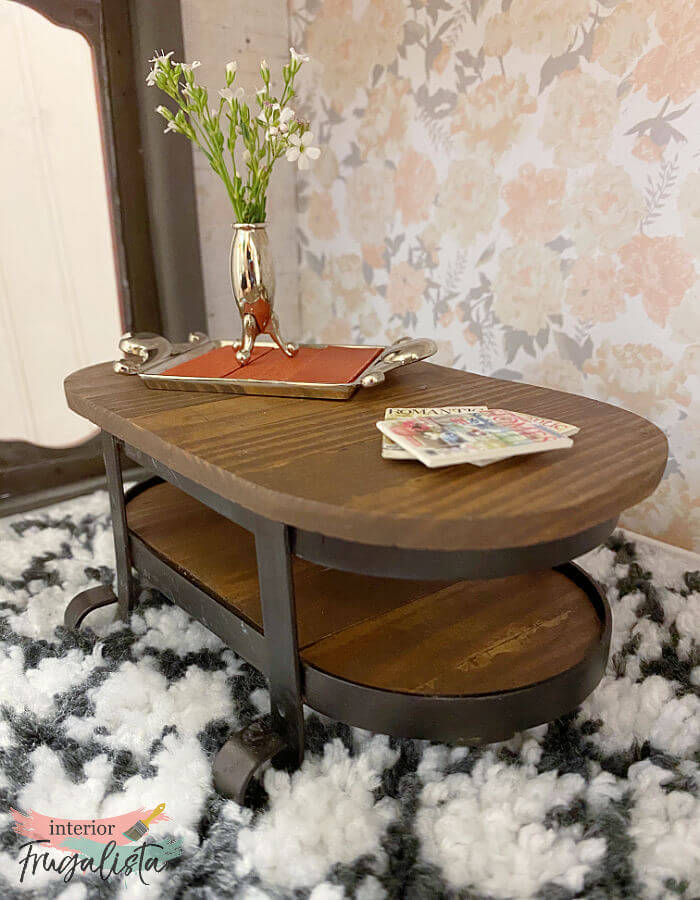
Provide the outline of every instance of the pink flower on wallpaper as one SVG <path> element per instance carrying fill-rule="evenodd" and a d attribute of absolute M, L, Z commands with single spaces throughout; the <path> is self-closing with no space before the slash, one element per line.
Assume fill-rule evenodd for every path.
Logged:
<path fill-rule="evenodd" d="M 372 288 L 366 282 L 363 273 L 361 257 L 355 254 L 344 254 L 339 256 L 332 256 L 328 263 L 328 271 L 330 275 L 333 295 L 342 305 L 345 311 L 354 312 L 361 310 L 363 305 L 379 299 Z"/>
<path fill-rule="evenodd" d="M 316 16 L 310 24 L 306 33 L 305 44 L 311 58 L 321 67 L 323 90 L 337 110 L 342 110 L 365 85 L 374 66 L 389 64 L 394 57 L 399 43 L 406 14 L 401 0 L 385 0 L 380 4 L 369 4 L 362 18 L 354 17 L 352 0 L 325 0 Z"/>
<path fill-rule="evenodd" d="M 526 78 L 522 74 L 513 79 L 500 75 L 493 76 L 461 96 L 451 126 L 451 133 L 459 138 L 463 149 L 473 150 L 475 145 L 482 143 L 498 154 L 503 153 L 520 133 L 526 117 L 537 110 L 537 101 L 530 95 Z"/>
<path fill-rule="evenodd" d="M 557 352 L 550 352 L 538 359 L 526 364 L 523 370 L 523 376 L 527 382 L 571 393 L 582 393 L 584 389 L 584 377 L 580 370 L 569 360 L 562 358 Z"/>
<path fill-rule="evenodd" d="M 578 254 L 587 255 L 596 251 L 611 252 L 630 239 L 636 231 L 645 212 L 645 207 L 642 197 L 624 168 L 604 162 L 584 176 L 577 179 L 569 195 L 566 211 L 567 233 L 574 241 Z"/>
<path fill-rule="evenodd" d="M 643 161 L 652 162 L 657 162 L 663 157 L 664 147 L 658 144 L 645 134 L 637 140 L 631 152 L 633 156 Z"/>
<path fill-rule="evenodd" d="M 583 321 L 595 323 L 614 321 L 619 314 L 624 311 L 626 303 L 624 291 L 616 275 L 616 264 L 611 257 L 604 256 L 592 259 L 583 257 L 576 260 L 567 279 L 566 300 L 573 313 Z"/>
<path fill-rule="evenodd" d="M 347 182 L 346 209 L 346 220 L 353 238 L 363 244 L 374 245 L 384 244 L 387 222 L 394 218 L 394 172 L 388 168 L 375 164 L 361 166 L 353 170 Z"/>
<path fill-rule="evenodd" d="M 610 146 L 614 129 L 618 120 L 619 104 L 615 83 L 611 80 L 598 80 L 590 73 L 573 70 L 560 75 L 549 91 L 545 113 L 540 132 L 540 137 L 544 145 L 553 149 L 556 162 L 563 166 L 576 167 L 599 161 L 607 152 Z"/>
<path fill-rule="evenodd" d="M 515 0 L 509 5 L 508 14 L 511 22 L 513 44 L 527 53 L 538 53 L 550 55 L 559 55 L 564 53 L 575 43 L 580 27 L 587 23 L 592 5 L 590 0 Z"/>
<path fill-rule="evenodd" d="M 588 20 L 591 9 L 590 0 L 517 0 L 509 4 L 496 4 L 508 10 L 496 13 L 486 24 L 484 38 L 485 53 L 490 56 L 504 56 L 513 45 L 525 52 L 557 56 L 564 53 L 575 43 L 580 26 Z"/>
<path fill-rule="evenodd" d="M 520 167 L 518 177 L 504 185 L 502 195 L 510 209 L 500 222 L 518 241 L 538 240 L 544 243 L 553 239 L 561 232 L 563 223 L 561 208 L 566 182 L 566 171 L 562 169 L 544 169 L 536 172 L 534 165 L 527 164 Z"/>
<path fill-rule="evenodd" d="M 320 334 L 320 341 L 324 343 L 333 344 L 343 344 L 351 342 L 352 338 L 352 331 L 351 324 L 347 318 L 334 318 L 327 326 L 323 328 Z"/>
<path fill-rule="evenodd" d="M 510 17 L 507 12 L 499 12 L 492 16 L 486 23 L 484 32 L 483 47 L 486 56 L 499 57 L 503 57 L 511 49 L 513 42 L 513 26 Z"/>
<path fill-rule="evenodd" d="M 339 222 L 331 194 L 325 192 L 313 192 L 310 196 L 308 208 L 306 212 L 306 223 L 311 234 L 315 237 L 325 241 L 329 240 L 336 236 L 339 230 Z"/>
<path fill-rule="evenodd" d="M 408 312 L 416 312 L 422 307 L 424 300 L 423 295 L 426 285 L 425 277 L 422 271 L 413 267 L 408 262 L 400 262 L 392 267 L 389 277 L 386 294 L 386 298 L 391 308 L 392 313 L 403 315 Z"/>
<path fill-rule="evenodd" d="M 395 184 L 396 205 L 401 213 L 403 224 L 414 224 L 428 219 L 434 208 L 434 203 L 437 186 L 437 176 L 435 167 L 428 156 L 418 153 L 414 148 L 409 146 L 400 158 L 396 171 Z"/>
<path fill-rule="evenodd" d="M 534 241 L 506 249 L 499 255 L 499 269 L 493 283 L 494 295 L 493 309 L 498 318 L 504 323 L 533 336 L 548 325 L 548 316 L 560 313 L 563 290 L 563 285 L 558 254 L 543 245 Z"/>
<path fill-rule="evenodd" d="M 605 340 L 596 348 L 595 357 L 584 364 L 584 371 L 590 376 L 589 383 L 599 398 L 620 405 L 645 417 L 656 418 L 664 415 L 667 410 L 676 404 L 687 406 L 690 400 L 690 395 L 684 384 L 685 378 L 681 369 L 657 347 L 652 344 L 632 343 L 618 344 Z"/>
<path fill-rule="evenodd" d="M 370 92 L 367 106 L 358 132 L 357 141 L 364 159 L 375 157 L 383 160 L 398 153 L 405 144 L 407 130 L 413 115 L 414 105 L 409 82 L 388 74 L 374 90 Z"/>
<path fill-rule="evenodd" d="M 700 85 L 700 48 L 693 48 L 685 51 L 678 47 L 669 48 L 664 44 L 648 52 L 637 64 L 633 76 L 635 86 L 638 90 L 646 86 L 648 99 L 655 103 L 670 97 L 672 103 L 679 103 L 689 97 Z"/>
<path fill-rule="evenodd" d="M 371 244 L 361 243 L 362 260 L 369 266 L 376 269 L 381 269 L 385 266 L 384 256 L 386 248 L 383 241 L 375 244 Z"/>
<path fill-rule="evenodd" d="M 497 216 L 499 193 L 499 184 L 497 176 L 492 167 L 483 165 L 475 159 L 453 160 L 449 166 L 446 179 L 440 187 L 434 221 L 442 236 L 451 236 L 465 248 L 470 244 L 478 233 L 488 231 L 492 226 Z"/>
<path fill-rule="evenodd" d="M 679 3 L 675 0 L 656 3 L 656 26 L 663 43 L 651 50 L 640 59 L 633 73 L 634 86 L 638 89 L 646 86 L 648 99 L 656 103 L 670 96 L 671 103 L 679 103 L 687 98 L 700 87 L 700 5 L 696 2 Z"/>
<path fill-rule="evenodd" d="M 665 326 L 669 310 L 679 304 L 687 290 L 695 283 L 696 275 L 692 258 L 685 248 L 683 240 L 674 236 L 652 238 L 645 235 L 637 235 L 618 251 L 622 264 L 621 283 L 630 296 L 641 295 L 644 307 L 650 319 L 660 325 Z"/>
<path fill-rule="evenodd" d="M 610 73 L 622 76 L 627 72 L 645 46 L 649 38 L 648 9 L 640 9 L 639 0 L 628 0 L 616 7 L 597 27 L 594 32 L 593 46 L 591 60 L 597 62 Z"/>

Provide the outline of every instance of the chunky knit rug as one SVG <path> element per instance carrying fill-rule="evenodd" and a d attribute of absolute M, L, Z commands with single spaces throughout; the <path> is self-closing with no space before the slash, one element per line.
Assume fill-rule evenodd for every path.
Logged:
<path fill-rule="evenodd" d="M 264 678 L 199 625 L 157 595 L 145 593 L 128 626 L 113 622 L 114 607 L 92 614 L 88 629 L 72 634 L 61 625 L 65 604 L 79 589 L 113 580 L 113 556 L 105 493 L 0 522 L 0 895 L 79 898 L 101 896 L 235 898 L 295 897 L 316 900 L 408 898 L 696 898 L 700 896 L 700 559 L 621 532 L 581 562 L 605 587 L 614 612 L 613 652 L 605 680 L 576 713 L 498 744 L 472 750 L 389 738 L 348 728 L 307 711 L 307 757 L 302 769 L 293 775 L 269 769 L 251 810 L 221 799 L 211 789 L 210 760 L 229 732 L 267 710 Z M 68 817 L 105 817 L 165 801 L 171 820 L 157 831 L 182 840 L 183 853 L 146 887 L 136 879 L 77 876 L 67 886 L 56 873 L 40 871 L 19 884 L 18 847 L 27 840 L 13 830 L 9 807 Z"/>

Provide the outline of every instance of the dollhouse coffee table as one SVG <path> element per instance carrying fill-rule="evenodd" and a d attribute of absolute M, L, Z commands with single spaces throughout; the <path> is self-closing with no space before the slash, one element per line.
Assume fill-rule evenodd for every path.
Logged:
<path fill-rule="evenodd" d="M 607 662 L 611 626 L 609 605 L 591 578 L 569 561 L 608 538 L 621 511 L 648 496 L 660 481 L 667 458 L 667 439 L 651 422 L 618 408 L 570 394 L 419 363 L 394 373 L 391 380 L 346 402 L 147 390 L 139 379 L 120 376 L 107 363 L 80 370 L 65 380 L 69 407 L 102 428 L 117 560 L 117 590 L 95 587 L 75 596 L 65 612 L 66 625 L 76 628 L 91 610 L 114 602 L 125 619 L 137 600 L 134 576 L 160 590 L 269 678 L 272 713 L 231 736 L 214 759 L 214 780 L 219 791 L 242 802 L 251 776 L 273 756 L 297 766 L 304 749 L 303 704 L 345 723 L 393 735 L 460 743 L 490 743 L 574 709 L 597 685 Z M 382 460 L 376 423 L 386 407 L 465 405 L 501 407 L 562 420 L 580 426 L 572 449 L 503 461 L 484 468 L 462 466 L 430 470 L 415 462 Z M 135 461 L 155 476 L 123 494 L 121 457 Z"/>

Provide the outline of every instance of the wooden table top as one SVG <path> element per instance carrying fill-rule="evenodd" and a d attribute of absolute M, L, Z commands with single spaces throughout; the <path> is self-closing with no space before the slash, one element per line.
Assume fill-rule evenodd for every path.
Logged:
<path fill-rule="evenodd" d="M 517 548 L 569 536 L 612 519 L 653 492 L 662 476 L 667 458 L 667 439 L 657 427 L 635 414 L 591 399 L 521 383 L 489 378 L 421 362 L 391 374 L 384 385 L 359 391 L 347 402 L 148 390 L 138 377 L 113 374 L 110 362 L 78 370 L 64 381 L 69 407 L 113 435 L 165 464 L 171 469 L 260 515 L 314 532 L 363 543 L 410 548 L 454 550 Z M 388 406 L 484 405 L 550 417 L 580 426 L 572 448 L 500 461 L 482 469 L 466 465 L 430 470 L 418 462 L 381 459 L 380 434 L 375 426 Z"/>

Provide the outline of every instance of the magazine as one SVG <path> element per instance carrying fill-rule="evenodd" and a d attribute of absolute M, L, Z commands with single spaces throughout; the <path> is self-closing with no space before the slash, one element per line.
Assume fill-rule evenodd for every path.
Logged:
<path fill-rule="evenodd" d="M 424 416 L 433 417 L 444 415 L 459 414 L 487 410 L 487 406 L 455 406 L 453 407 L 408 407 L 402 408 L 390 407 L 385 410 L 385 420 L 395 420 L 403 418 L 420 417 Z M 562 435 L 569 436 L 576 434 L 580 429 L 576 426 L 555 420 L 523 413 L 517 413 L 521 417 L 530 420 Z M 382 443 L 381 454 L 383 458 L 399 460 L 416 460 L 415 456 L 407 450 L 400 446 L 385 434 L 382 434 Z M 475 460 L 470 461 L 470 465 L 485 466 L 498 461 L 494 459 Z"/>
<path fill-rule="evenodd" d="M 532 421 L 530 417 L 512 411 L 496 409 L 432 417 L 422 416 L 377 422 L 378 429 L 426 465 L 432 468 L 468 462 L 494 461 L 518 455 L 568 448 L 574 444 L 570 437 Z"/>

